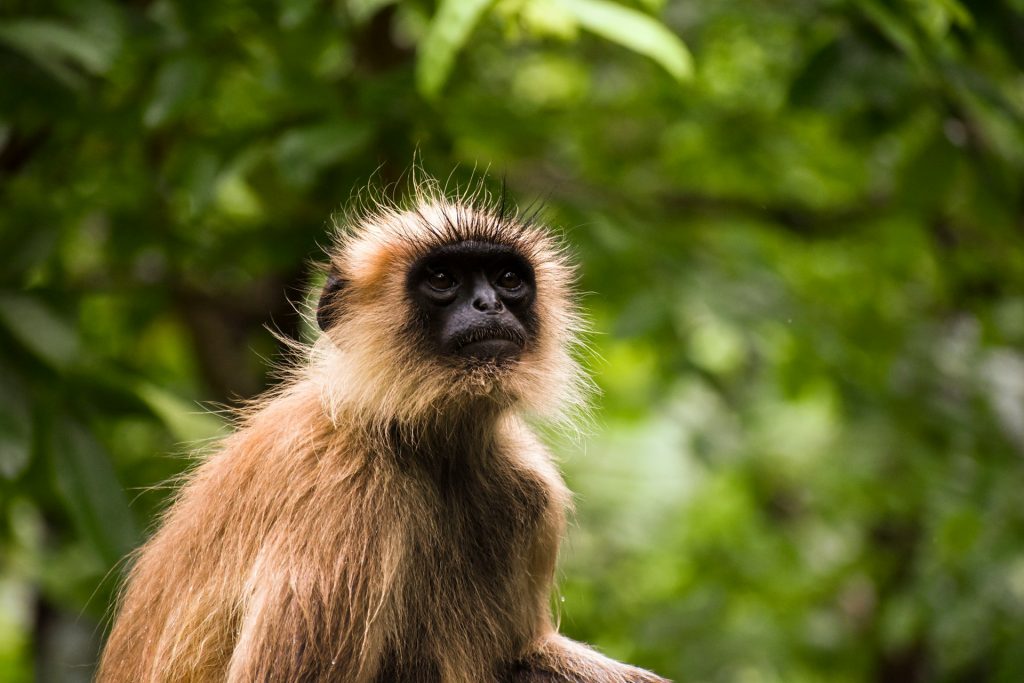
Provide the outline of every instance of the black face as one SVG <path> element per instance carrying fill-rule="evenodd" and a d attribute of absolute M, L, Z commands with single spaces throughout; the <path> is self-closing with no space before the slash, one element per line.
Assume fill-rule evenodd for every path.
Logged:
<path fill-rule="evenodd" d="M 533 271 L 525 259 L 509 247 L 490 243 L 468 241 L 439 247 L 422 258 L 411 268 L 407 281 L 408 291 L 419 313 L 419 323 L 438 353 L 445 356 L 488 361 L 515 360 L 535 337 L 537 324 L 534 312 L 535 282 Z"/>

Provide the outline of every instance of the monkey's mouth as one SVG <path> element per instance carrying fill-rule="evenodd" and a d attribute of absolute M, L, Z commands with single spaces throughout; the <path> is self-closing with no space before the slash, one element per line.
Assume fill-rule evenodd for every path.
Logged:
<path fill-rule="evenodd" d="M 453 341 L 454 352 L 460 356 L 480 360 L 507 360 L 517 358 L 520 354 L 526 342 L 525 335 L 515 329 L 498 325 L 470 329 L 458 335 Z"/>

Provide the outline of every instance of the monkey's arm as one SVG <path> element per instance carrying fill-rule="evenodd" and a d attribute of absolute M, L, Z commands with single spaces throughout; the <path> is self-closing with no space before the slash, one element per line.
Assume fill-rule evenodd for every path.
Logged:
<path fill-rule="evenodd" d="M 535 454 L 534 464 L 548 482 L 551 499 L 546 521 L 534 541 L 531 551 L 531 590 L 535 599 L 538 618 L 536 636 L 524 654 L 514 665 L 512 679 L 513 683 L 667 683 L 667 680 L 647 671 L 615 661 L 582 644 L 560 635 L 552 622 L 549 599 L 553 585 L 559 544 L 565 528 L 565 511 L 571 507 L 569 493 L 542 446 L 533 441 L 531 452 Z"/>
<path fill-rule="evenodd" d="M 531 652 L 514 665 L 512 683 L 669 683 L 665 679 L 645 670 L 618 662 L 602 655 L 591 648 L 560 635 L 553 630 L 534 643 Z"/>
<path fill-rule="evenodd" d="M 396 590 L 397 567 L 401 560 L 399 531 L 404 523 L 373 476 L 365 471 L 311 488 L 301 496 L 280 498 L 288 510 L 280 524 L 270 530 L 251 569 L 242 599 L 243 615 L 228 668 L 227 681 L 235 683 L 254 681 L 342 681 L 357 683 L 373 680 L 377 673 L 390 612 L 389 598 Z"/>
<path fill-rule="evenodd" d="M 369 549 L 374 566 L 357 566 L 355 558 L 347 557 L 345 563 L 353 568 L 328 577 L 310 575 L 308 560 L 289 566 L 278 558 L 270 560 L 267 567 L 255 567 L 252 582 L 254 589 L 246 598 L 245 612 L 227 670 L 226 680 L 230 683 L 247 683 L 252 681 L 343 681 L 355 683 L 373 680 L 379 666 L 382 641 L 381 621 L 375 611 L 380 606 L 381 584 L 387 572 L 373 549 Z"/>

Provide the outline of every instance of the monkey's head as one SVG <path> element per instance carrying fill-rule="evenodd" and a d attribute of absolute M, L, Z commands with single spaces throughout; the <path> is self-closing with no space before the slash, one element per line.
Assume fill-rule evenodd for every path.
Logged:
<path fill-rule="evenodd" d="M 324 334 L 316 349 L 314 367 L 332 409 L 346 408 L 411 422 L 459 408 L 521 406 L 543 413 L 579 398 L 583 379 L 569 351 L 581 325 L 571 286 L 575 275 L 561 242 L 541 225 L 479 200 L 457 201 L 431 195 L 408 209 L 378 207 L 343 226 L 330 256 L 327 280 L 318 303 L 316 319 Z"/>

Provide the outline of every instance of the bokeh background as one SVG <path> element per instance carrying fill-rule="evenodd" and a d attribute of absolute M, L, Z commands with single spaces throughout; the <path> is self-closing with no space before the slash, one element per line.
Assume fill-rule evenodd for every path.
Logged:
<path fill-rule="evenodd" d="M 460 185 L 485 171 L 523 204 L 539 199 L 578 252 L 594 332 L 587 360 L 602 391 L 584 436 L 550 435 L 579 501 L 577 522 L 563 551 L 558 607 L 564 632 L 681 681 L 754 683 L 820 681 L 1024 681 L 1024 2 L 1020 0 L 264 0 L 4 0 L 0 16 L 0 680 L 88 681 L 124 554 L 142 540 L 192 450 L 223 428 L 219 413 L 272 384 L 281 348 L 268 328 L 299 339 L 311 334 L 300 315 L 333 213 L 362 188 L 399 182 L 417 155 L 425 171 Z"/>

